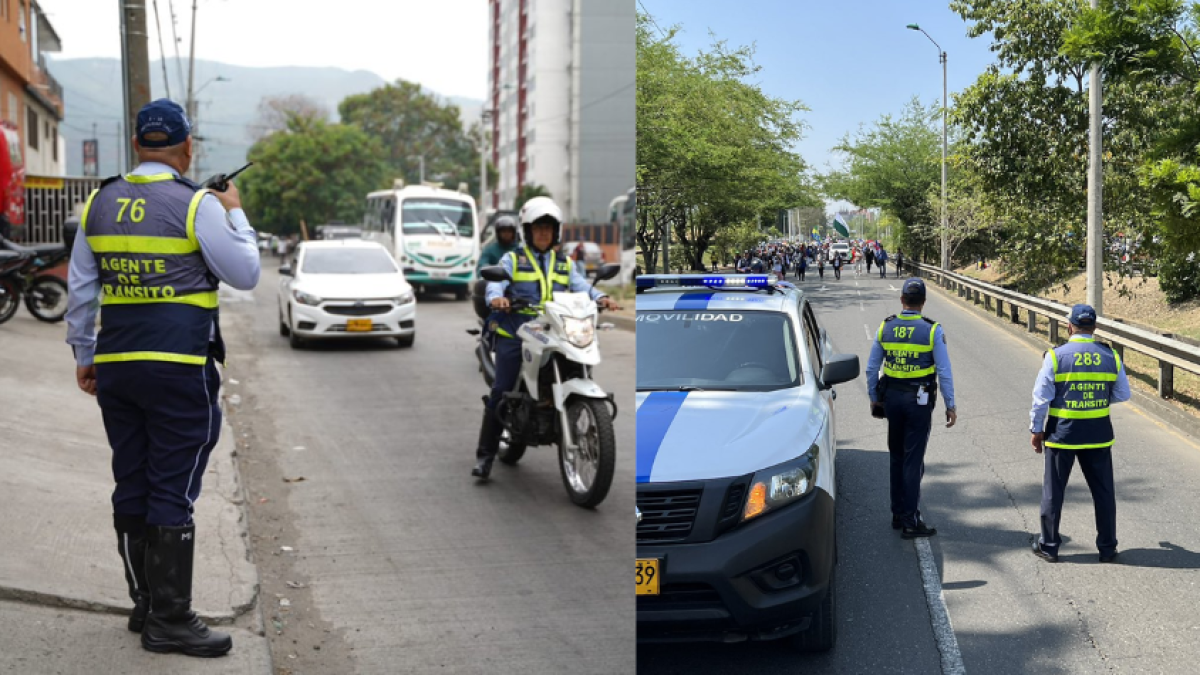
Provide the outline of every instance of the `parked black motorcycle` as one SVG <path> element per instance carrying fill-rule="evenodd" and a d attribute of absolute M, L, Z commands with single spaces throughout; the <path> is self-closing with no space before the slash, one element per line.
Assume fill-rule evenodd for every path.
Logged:
<path fill-rule="evenodd" d="M 0 236 L 0 297 L 0 323 L 7 321 L 14 315 L 22 298 L 29 312 L 38 320 L 52 323 L 64 320 L 68 305 L 68 287 L 63 279 L 48 271 L 69 257 L 76 229 L 68 224 L 64 229 L 64 244 L 43 244 L 24 246 Z"/>

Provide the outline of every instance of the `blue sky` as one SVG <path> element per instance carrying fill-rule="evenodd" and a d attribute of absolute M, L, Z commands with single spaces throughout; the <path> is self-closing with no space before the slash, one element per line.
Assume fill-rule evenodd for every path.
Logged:
<path fill-rule="evenodd" d="M 713 43 L 709 31 L 732 46 L 755 45 L 755 62 L 762 67 L 755 80 L 770 96 L 803 101 L 811 110 L 801 116 L 810 126 L 797 148 L 809 165 L 823 172 L 840 157 L 829 150 L 845 135 L 887 113 L 899 113 L 914 94 L 928 105 L 942 97 L 942 76 L 937 49 L 922 33 L 904 28 L 908 23 L 918 23 L 948 54 L 948 85 L 951 96 L 973 83 L 993 60 L 989 37 L 967 38 L 967 23 L 950 10 L 947 2 L 906 0 L 638 0 L 664 31 L 675 25 L 682 28 L 675 41 L 689 57 Z"/>

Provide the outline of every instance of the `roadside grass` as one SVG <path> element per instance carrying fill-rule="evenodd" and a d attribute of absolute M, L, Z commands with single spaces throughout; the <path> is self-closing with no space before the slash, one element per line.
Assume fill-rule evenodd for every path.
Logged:
<path fill-rule="evenodd" d="M 1114 276 L 1108 276 L 1105 283 L 1104 302 L 1104 315 L 1130 324 L 1200 340 L 1200 301 L 1172 305 L 1167 302 L 1155 277 L 1137 277 L 1118 279 Z M 1157 398 L 1158 360 L 1126 348 L 1123 360 L 1132 385 Z M 1200 376 L 1176 368 L 1174 374 L 1174 402 L 1192 416 L 1200 417 Z M 1085 274 L 1081 273 L 1039 294 L 1045 298 L 1068 306 L 1086 302 Z M 1003 284 L 1006 276 L 994 265 L 982 270 L 972 266 L 957 271 L 961 274 L 989 283 Z M 1034 333 L 1049 344 L 1049 322 L 1043 317 L 1039 317 Z M 1007 307 L 1003 318 L 996 316 L 994 305 L 977 305 L 968 300 L 977 310 L 1005 322 L 1010 322 Z M 1018 310 L 1018 325 L 1025 326 L 1028 319 L 1028 311 Z M 1060 339 L 1065 339 L 1066 328 L 1064 320 L 1060 325 Z"/>

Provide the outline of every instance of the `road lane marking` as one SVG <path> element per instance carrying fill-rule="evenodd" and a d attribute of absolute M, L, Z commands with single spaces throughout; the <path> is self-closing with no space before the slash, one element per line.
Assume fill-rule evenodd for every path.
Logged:
<path fill-rule="evenodd" d="M 920 564 L 922 579 L 936 643 L 941 657 L 942 675 L 965 675 L 965 669 L 957 641 L 945 603 L 936 564 L 927 538 L 919 538 L 914 541 Z"/>
<path fill-rule="evenodd" d="M 867 324 L 863 324 L 864 328 L 864 332 L 867 340 L 868 342 L 872 341 L 872 337 L 871 335 L 869 326 Z"/>

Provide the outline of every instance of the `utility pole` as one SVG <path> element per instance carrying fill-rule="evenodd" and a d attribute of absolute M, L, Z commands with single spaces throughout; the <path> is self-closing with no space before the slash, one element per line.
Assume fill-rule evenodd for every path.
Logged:
<path fill-rule="evenodd" d="M 941 62 L 943 66 L 943 78 L 942 151 L 941 176 L 941 217 L 942 225 L 941 248 L 941 269 L 948 270 L 950 266 L 947 192 L 947 114 L 948 110 L 947 75 L 947 52 L 941 51 Z"/>
<path fill-rule="evenodd" d="M 1103 244 L 1102 195 L 1102 87 L 1099 63 L 1093 62 L 1090 73 L 1089 94 L 1090 122 L 1088 192 L 1088 210 L 1087 214 L 1088 230 L 1087 255 L 1087 300 L 1099 317 L 1103 314 L 1102 303 Z M 1097 8 L 1098 0 L 1091 0 L 1092 10 Z"/>
<path fill-rule="evenodd" d="M 189 67 L 187 97 L 187 104 L 186 108 L 189 124 L 195 119 L 194 80 L 195 45 L 196 23 L 196 17 L 197 1 L 193 0 L 191 27 L 191 36 L 189 50 Z M 192 176 L 193 180 L 198 180 L 198 166 L 194 163 L 192 169 Z M 193 137 L 197 132 L 193 127 L 192 131 Z"/>
<path fill-rule="evenodd" d="M 139 110 L 150 101 L 150 85 L 145 4 L 145 0 L 118 0 L 121 12 L 125 107 L 124 119 L 128 129 L 136 129 L 136 117 Z M 128 160 L 124 169 L 132 169 L 132 150 L 130 138 L 119 138 L 118 141 L 126 150 Z"/>

